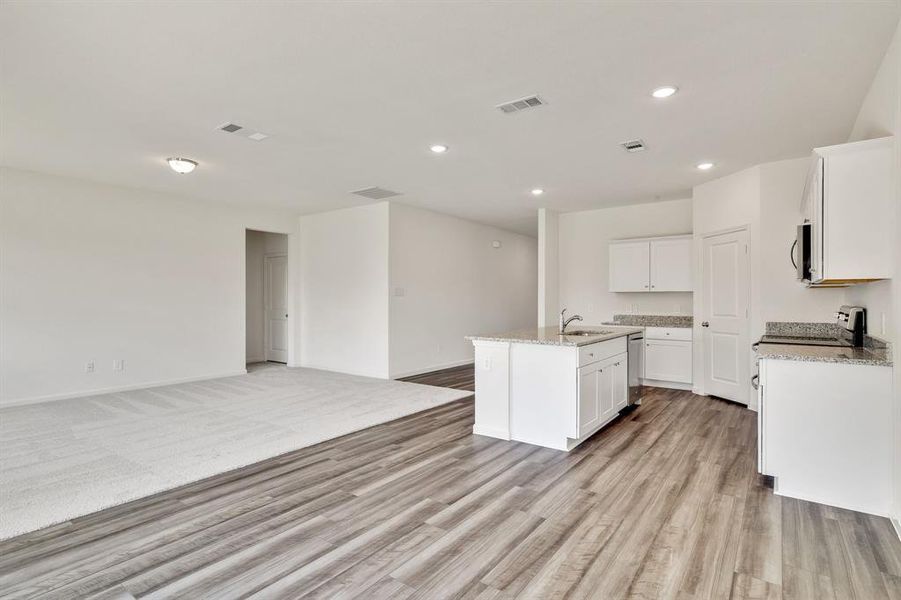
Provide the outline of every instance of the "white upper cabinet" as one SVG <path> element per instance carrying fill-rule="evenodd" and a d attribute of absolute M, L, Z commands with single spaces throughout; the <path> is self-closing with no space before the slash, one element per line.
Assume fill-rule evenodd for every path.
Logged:
<path fill-rule="evenodd" d="M 892 137 L 876 139 L 815 149 L 802 202 L 802 214 L 811 224 L 811 283 L 816 284 L 843 284 L 890 278 L 892 274 L 891 230 L 892 198 Z"/>
<path fill-rule="evenodd" d="M 611 291 L 632 292 L 640 292 L 649 291 L 649 276 L 650 246 L 647 240 L 627 241 L 611 243 L 609 247 L 610 266 L 609 271 L 609 286 Z"/>
<path fill-rule="evenodd" d="M 614 241 L 609 244 L 609 290 L 615 292 L 641 292 L 692 291 L 692 235 L 675 236 Z"/>
<path fill-rule="evenodd" d="M 674 238 L 651 240 L 650 245 L 650 285 L 652 291 L 692 291 L 692 237 L 679 237 Z"/>

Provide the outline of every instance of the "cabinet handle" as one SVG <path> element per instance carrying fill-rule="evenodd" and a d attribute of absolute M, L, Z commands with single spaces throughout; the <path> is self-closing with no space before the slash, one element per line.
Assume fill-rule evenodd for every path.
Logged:
<path fill-rule="evenodd" d="M 589 357 L 594 357 L 594 354 L 593 353 L 589 353 Z"/>

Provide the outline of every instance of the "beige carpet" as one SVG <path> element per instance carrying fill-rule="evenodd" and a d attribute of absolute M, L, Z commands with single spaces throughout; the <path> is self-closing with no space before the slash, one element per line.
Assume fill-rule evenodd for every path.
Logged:
<path fill-rule="evenodd" d="M 471 395 L 471 392 L 313 370 L 270 366 L 252 369 L 248 375 L 2 409 L 0 413 L 0 540 L 201 479 Z"/>

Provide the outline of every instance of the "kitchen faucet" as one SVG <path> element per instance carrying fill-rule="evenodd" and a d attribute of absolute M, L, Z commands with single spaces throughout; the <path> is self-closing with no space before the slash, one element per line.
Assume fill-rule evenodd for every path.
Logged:
<path fill-rule="evenodd" d="M 582 321 L 583 320 L 582 316 L 578 315 L 574 315 L 566 320 L 565 314 L 568 310 L 564 308 L 560 314 L 560 334 L 563 335 L 568 324 L 574 320 Z"/>

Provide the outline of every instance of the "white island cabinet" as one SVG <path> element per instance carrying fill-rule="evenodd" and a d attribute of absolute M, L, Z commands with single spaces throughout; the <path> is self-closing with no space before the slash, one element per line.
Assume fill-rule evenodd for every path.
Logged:
<path fill-rule="evenodd" d="M 514 440 L 565 451 L 570 450 L 613 420 L 628 403 L 628 369 L 627 336 L 641 329 L 605 327 L 597 336 L 558 336 L 555 327 L 487 336 L 472 336 L 475 353 L 476 402 L 474 433 L 503 439 Z"/>

